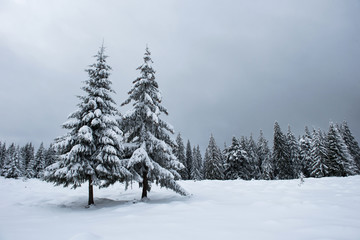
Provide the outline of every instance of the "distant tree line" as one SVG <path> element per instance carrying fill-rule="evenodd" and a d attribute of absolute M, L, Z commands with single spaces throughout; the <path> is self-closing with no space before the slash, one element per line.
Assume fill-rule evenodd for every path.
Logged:
<path fill-rule="evenodd" d="M 340 125 L 331 123 L 328 132 L 306 129 L 303 136 L 296 138 L 289 128 L 286 134 L 282 132 L 278 123 L 274 124 L 274 138 L 272 151 L 261 131 L 257 142 L 251 137 L 233 138 L 231 144 L 222 150 L 217 146 L 214 136 L 210 137 L 209 143 L 203 157 L 199 145 L 192 146 L 189 139 L 185 145 L 180 133 L 174 142 L 171 136 L 174 132 L 173 127 L 159 117 L 163 114 L 168 115 L 167 109 L 161 104 L 162 98 L 155 76 L 150 51 L 146 48 L 142 64 L 137 69 L 141 73 L 135 80 L 126 100 L 120 106 L 132 104 L 132 108 L 122 116 L 112 96 L 115 92 L 111 87 L 112 83 L 109 79 L 111 68 L 106 62 L 107 57 L 104 53 L 103 45 L 95 56 L 96 62 L 87 68 L 88 77 L 82 89 L 84 93 L 79 99 L 78 109 L 70 114 L 63 126 L 68 132 L 59 138 L 46 150 L 42 143 L 35 153 L 33 145 L 29 143 L 22 147 L 12 144 L 7 147 L 5 143 L 0 143 L 0 175 L 9 178 L 39 178 L 57 185 L 76 188 L 87 182 L 89 187 L 89 205 L 94 204 L 93 186 L 106 187 L 117 182 L 124 182 L 126 187 L 131 181 L 137 181 L 142 189 L 141 199 L 146 199 L 153 183 L 168 188 L 182 195 L 188 194 L 176 181 L 180 179 L 191 180 L 216 179 L 222 180 L 233 179 L 249 180 L 254 179 L 290 179 L 302 177 L 348 176 L 360 173 L 360 149 L 346 122 Z"/>
<path fill-rule="evenodd" d="M 12 143 L 7 147 L 5 142 L 0 142 L 0 175 L 9 178 L 42 178 L 46 167 L 56 162 L 57 157 L 56 152 L 52 144 L 46 149 L 42 142 L 36 152 L 32 143 L 28 143 L 24 146 L 20 146 Z"/>
<path fill-rule="evenodd" d="M 221 150 L 218 146 L 212 134 L 204 156 L 201 154 L 199 145 L 192 147 L 189 139 L 186 146 L 180 133 L 176 137 L 176 142 L 173 153 L 184 166 L 179 172 L 181 179 L 186 180 L 193 180 L 216 179 L 220 180 L 241 179 L 245 180 L 258 179 L 270 180 L 277 179 L 294 179 L 302 176 L 307 177 L 348 176 L 360 173 L 360 147 L 350 130 L 346 121 L 341 124 L 330 123 L 328 132 L 314 129 L 311 132 L 307 126 L 303 135 L 296 138 L 289 127 L 286 135 L 282 132 L 278 123 L 274 124 L 274 137 L 272 150 L 269 145 L 261 130 L 256 142 L 252 136 L 248 137 L 232 138 L 231 145 Z M 9 178 L 43 178 L 45 168 L 56 162 L 62 150 L 50 145 L 46 150 L 42 142 L 36 152 L 32 143 L 28 143 L 24 146 L 19 146 L 13 143 L 7 147 L 5 142 L 0 142 L 0 175 Z"/>
<path fill-rule="evenodd" d="M 233 138 L 230 146 L 226 147 L 222 150 L 217 145 L 213 135 L 211 135 L 203 161 L 198 146 L 191 151 L 191 146 L 189 140 L 185 149 L 181 133 L 177 135 L 175 154 L 180 161 L 185 167 L 181 173 L 182 179 L 191 179 L 195 180 L 208 179 L 228 180 L 233 179 L 241 179 L 245 180 L 258 179 L 270 180 L 277 179 L 293 179 L 301 177 L 309 177 L 348 176 L 360 173 L 360 150 L 358 142 L 356 141 L 349 128 L 347 122 L 340 124 L 330 123 L 329 130 L 325 132 L 319 129 L 310 131 L 308 127 L 305 127 L 305 134 L 296 138 L 289 127 L 287 133 L 283 133 L 278 123 L 274 123 L 274 136 L 272 149 L 271 149 L 261 130 L 257 141 L 254 140 L 252 136 L 248 137 Z"/>

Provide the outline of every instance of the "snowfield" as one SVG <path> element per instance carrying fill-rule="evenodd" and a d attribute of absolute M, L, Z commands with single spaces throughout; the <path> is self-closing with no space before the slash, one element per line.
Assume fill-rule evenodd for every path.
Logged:
<path fill-rule="evenodd" d="M 118 184 L 105 189 L 94 189 L 96 207 L 85 208 L 87 201 L 87 185 L 75 190 L 61 187 L 55 187 L 51 184 L 37 180 L 19 180 L 0 178 L 0 240 L 28 239 L 68 240 L 127 239 L 173 239 L 268 239 L 280 240 L 311 239 L 347 239 L 360 240 L 360 176 L 342 178 L 306 179 L 301 186 L 299 180 L 265 181 L 244 181 L 240 180 L 230 181 L 181 181 L 180 185 L 193 194 L 187 197 L 180 196 L 171 191 L 153 186 L 148 202 L 137 202 L 142 192 L 135 183 L 132 190 L 124 191 L 124 185 Z"/>

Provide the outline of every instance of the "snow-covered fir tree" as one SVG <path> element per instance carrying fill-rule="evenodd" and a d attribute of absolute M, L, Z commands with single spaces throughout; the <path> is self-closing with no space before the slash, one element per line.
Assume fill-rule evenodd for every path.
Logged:
<path fill-rule="evenodd" d="M 35 173 L 34 169 L 35 167 L 35 161 L 34 148 L 32 143 L 28 143 L 26 144 L 21 149 L 21 154 L 24 161 L 23 168 L 24 176 L 28 178 L 30 178 L 34 177 Z"/>
<path fill-rule="evenodd" d="M 173 149 L 177 144 L 170 138 L 170 134 L 174 133 L 173 127 L 159 117 L 161 113 L 168 114 L 166 108 L 161 105 L 162 97 L 155 79 L 155 72 L 152 66 L 151 54 L 147 46 L 144 57 L 144 63 L 136 69 L 140 71 L 140 76 L 133 82 L 133 86 L 129 93 L 129 97 L 122 105 L 126 105 L 133 101 L 133 107 L 124 115 L 122 124 L 126 142 L 135 146 L 134 151 L 128 162 L 127 166 L 139 181 L 142 188 L 142 199 L 147 198 L 147 194 L 151 189 L 151 183 L 154 182 L 163 187 L 169 188 L 182 195 L 186 195 L 186 192 L 175 180 L 180 178 L 178 171 L 185 167 L 179 161 L 173 153 Z"/>
<path fill-rule="evenodd" d="M 22 153 L 21 149 L 22 150 L 20 146 L 17 146 L 16 150 L 18 154 L 18 167 L 21 173 L 21 176 L 24 177 L 26 172 L 25 164 L 25 160 L 22 154 Z"/>
<path fill-rule="evenodd" d="M 184 168 L 180 170 L 179 169 L 179 174 L 180 174 L 182 179 L 187 179 L 187 169 L 185 153 L 185 148 L 183 140 L 180 133 L 179 132 L 176 138 L 176 145 L 174 148 L 174 153 L 176 157 L 184 166 Z"/>
<path fill-rule="evenodd" d="M 310 173 L 310 177 L 314 177 L 318 178 L 326 176 L 330 175 L 329 174 L 328 169 L 329 171 L 327 153 L 326 147 L 326 143 L 321 131 L 321 130 L 316 131 L 314 128 L 312 136 L 311 149 L 311 162 L 309 171 Z"/>
<path fill-rule="evenodd" d="M 106 62 L 107 57 L 104 53 L 105 49 L 103 45 L 95 56 L 96 62 L 87 68 L 88 77 L 83 88 L 85 94 L 79 97 L 80 102 L 77 110 L 68 117 L 69 120 L 63 124 L 63 128 L 70 130 L 67 134 L 57 139 L 56 144 L 59 149 L 61 149 L 59 161 L 47 167 L 44 177 L 46 181 L 54 182 L 57 185 L 70 186 L 74 188 L 81 186 L 84 182 L 88 182 L 89 186 L 89 196 L 88 205 L 94 204 L 93 193 L 93 185 L 99 185 L 106 186 L 113 183 L 126 180 L 130 175 L 129 171 L 123 166 L 121 137 L 122 133 L 118 126 L 119 115 L 114 101 L 111 96 L 114 92 L 111 87 L 112 82 L 109 79 L 111 67 Z"/>
<path fill-rule="evenodd" d="M 18 178 L 23 176 L 23 175 L 21 171 L 20 154 L 20 150 L 18 146 L 17 148 L 14 143 L 12 143 L 7 150 L 6 154 L 5 165 L 3 170 L 2 175 L 7 178 Z"/>
<path fill-rule="evenodd" d="M 190 179 L 198 180 L 202 180 L 202 170 L 203 166 L 202 162 L 202 158 L 199 145 L 197 145 L 197 147 L 194 146 L 193 151 L 193 165 L 191 174 L 192 178 Z"/>
<path fill-rule="evenodd" d="M 205 153 L 204 160 L 204 178 L 207 179 L 213 179 L 220 180 L 224 179 L 224 162 L 222 158 L 221 150 L 220 149 L 217 145 L 215 140 L 212 134 L 211 135 L 208 146 Z"/>
<path fill-rule="evenodd" d="M 248 165 L 247 152 L 241 149 L 239 141 L 234 137 L 233 136 L 231 145 L 225 149 L 224 150 L 225 163 L 224 170 L 224 178 L 227 179 L 242 179 L 249 180 L 250 178 L 250 170 Z"/>
<path fill-rule="evenodd" d="M 305 128 L 305 134 L 299 139 L 300 153 L 300 157 L 301 171 L 304 175 L 305 177 L 309 177 L 310 175 L 310 166 L 312 161 L 311 156 L 311 151 L 312 137 L 310 132 L 307 126 Z"/>
<path fill-rule="evenodd" d="M 268 145 L 268 141 L 265 138 L 261 129 L 257 144 L 257 151 L 259 159 L 261 163 L 261 179 L 269 180 L 274 179 L 274 164 L 272 158 L 270 149 Z"/>
<path fill-rule="evenodd" d="M 343 139 L 348 148 L 349 152 L 353 158 L 355 162 L 357 170 L 355 171 L 358 173 L 360 173 L 360 148 L 358 143 L 355 138 L 354 138 L 346 121 L 345 121 L 341 124 L 340 128 L 340 132 Z"/>
<path fill-rule="evenodd" d="M 43 176 L 45 167 L 45 149 L 43 143 L 41 143 L 38 150 L 37 151 L 35 157 L 35 177 L 40 178 Z"/>
<path fill-rule="evenodd" d="M 329 131 L 327 137 L 327 155 L 329 163 L 328 167 L 329 175 L 332 176 L 347 176 L 352 175 L 356 173 L 356 166 L 354 160 L 349 151 L 337 127 L 334 123 L 330 123 Z"/>
<path fill-rule="evenodd" d="M 250 175 L 250 179 L 259 179 L 261 175 L 261 173 L 260 169 L 261 163 L 260 164 L 259 159 L 257 151 L 257 147 L 255 142 L 251 134 L 249 138 L 245 138 L 245 148 L 244 150 L 246 151 L 249 164 Z"/>
<path fill-rule="evenodd" d="M 2 175 L 2 172 L 5 166 L 6 152 L 6 146 L 5 142 L 3 143 L 0 142 L 0 175 Z"/>
<path fill-rule="evenodd" d="M 23 156 L 25 160 L 25 164 L 26 166 L 24 167 L 28 167 L 27 166 L 32 159 L 34 159 L 35 155 L 34 154 L 35 150 L 34 152 L 34 147 L 32 143 L 28 143 L 23 147 L 22 148 Z"/>
<path fill-rule="evenodd" d="M 293 171 L 293 175 L 292 178 L 294 178 L 294 179 L 299 177 L 302 170 L 302 169 L 300 161 L 300 148 L 299 143 L 294 135 L 291 131 L 290 124 L 288 127 L 288 131 L 286 137 L 289 151 L 289 155 Z"/>
<path fill-rule="evenodd" d="M 186 150 L 186 166 L 187 178 L 185 179 L 192 179 L 192 175 L 193 161 L 192 149 L 191 147 L 190 140 L 187 141 Z"/>
<path fill-rule="evenodd" d="M 273 157 L 275 164 L 276 168 L 274 169 L 276 170 L 275 175 L 277 179 L 292 179 L 294 174 L 293 173 L 293 166 L 290 157 L 289 149 L 286 137 L 282 132 L 278 122 L 275 122 L 274 127 Z"/>
<path fill-rule="evenodd" d="M 51 145 L 45 150 L 45 167 L 49 166 L 56 162 L 57 160 L 57 153 L 55 149 L 53 144 L 49 144 Z"/>
<path fill-rule="evenodd" d="M 25 175 L 26 178 L 32 178 L 36 177 L 36 162 L 33 150 L 34 150 L 33 148 L 29 148 L 28 156 L 26 155 L 24 155 L 25 162 L 29 161 L 28 162 L 26 166 Z"/>

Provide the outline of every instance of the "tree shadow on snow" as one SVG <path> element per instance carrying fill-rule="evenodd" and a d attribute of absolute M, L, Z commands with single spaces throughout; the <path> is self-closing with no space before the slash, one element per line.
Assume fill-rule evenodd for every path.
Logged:
<path fill-rule="evenodd" d="M 169 196 L 158 196 L 154 195 L 149 198 L 143 200 L 134 198 L 133 200 L 128 199 L 124 199 L 116 200 L 108 198 L 94 198 L 95 205 L 87 206 L 87 197 L 82 197 L 74 198 L 69 201 L 65 201 L 61 203 L 48 203 L 47 205 L 54 208 L 67 209 L 72 211 L 75 210 L 94 210 L 107 209 L 130 206 L 136 204 L 151 204 L 149 205 L 158 204 L 156 205 L 167 204 L 177 202 L 184 202 L 188 200 L 191 196 L 179 196 L 175 195 Z"/>

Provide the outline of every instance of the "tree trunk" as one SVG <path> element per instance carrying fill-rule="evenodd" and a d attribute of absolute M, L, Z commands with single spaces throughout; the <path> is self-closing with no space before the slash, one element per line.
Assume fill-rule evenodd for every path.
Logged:
<path fill-rule="evenodd" d="M 92 178 L 93 177 L 89 176 L 89 195 L 88 204 L 89 206 L 94 204 L 93 193 L 93 189 Z"/>
<path fill-rule="evenodd" d="M 142 197 L 140 198 L 144 199 L 142 198 L 147 198 L 148 184 L 148 179 L 147 177 L 148 169 L 146 166 L 144 172 L 143 170 L 143 174 L 142 178 L 143 176 L 142 191 Z"/>

